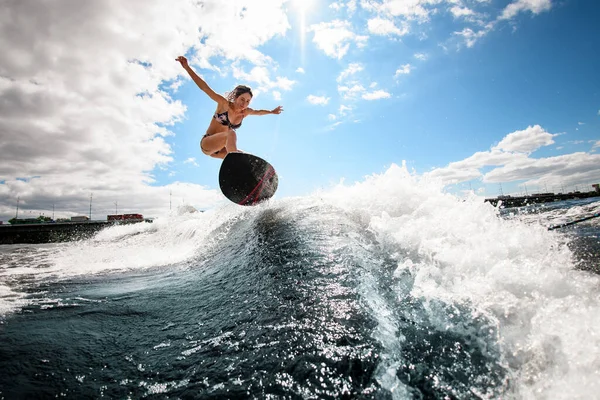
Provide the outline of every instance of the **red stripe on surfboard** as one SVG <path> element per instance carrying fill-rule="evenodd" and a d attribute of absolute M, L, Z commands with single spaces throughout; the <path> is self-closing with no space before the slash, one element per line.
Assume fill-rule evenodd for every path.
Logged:
<path fill-rule="evenodd" d="M 262 194 L 262 190 L 264 189 L 264 182 L 269 179 L 273 176 L 275 172 L 272 166 L 269 166 L 269 168 L 265 173 L 261 179 L 257 184 L 255 188 L 251 191 L 249 195 L 247 196 L 240 202 L 238 204 L 242 205 L 246 204 L 247 201 L 252 198 L 256 191 L 260 189 L 259 196 Z M 256 203 L 256 199 L 252 200 L 252 204 Z"/>
<path fill-rule="evenodd" d="M 275 173 L 275 171 L 271 165 L 261 180 L 257 185 L 257 188 L 255 188 L 255 190 L 260 188 L 260 190 L 257 196 L 252 200 L 252 204 L 256 203 L 260 197 L 266 185 L 266 183 Z"/>

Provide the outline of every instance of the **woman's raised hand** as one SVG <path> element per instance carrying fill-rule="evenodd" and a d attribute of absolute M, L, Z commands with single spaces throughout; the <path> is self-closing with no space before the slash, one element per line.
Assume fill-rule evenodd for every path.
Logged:
<path fill-rule="evenodd" d="M 282 106 L 278 106 L 278 107 L 272 110 L 271 113 L 274 114 L 281 114 L 279 113 L 283 112 L 283 108 Z"/>
<path fill-rule="evenodd" d="M 176 58 L 176 61 L 180 62 L 183 68 L 187 68 L 188 66 L 188 62 L 187 58 L 183 56 L 180 56 Z"/>

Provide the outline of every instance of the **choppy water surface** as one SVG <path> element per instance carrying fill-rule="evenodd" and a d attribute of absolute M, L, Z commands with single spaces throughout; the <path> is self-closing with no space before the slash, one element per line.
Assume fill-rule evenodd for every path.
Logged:
<path fill-rule="evenodd" d="M 480 398 L 553 399 L 596 398 L 600 390 L 600 338 L 599 221 L 593 220 L 553 232 L 546 228 L 599 211 L 600 202 L 572 202 L 500 212 L 475 198 L 464 201 L 408 174 L 404 168 L 392 167 L 383 175 L 370 177 L 361 183 L 302 198 L 277 200 L 252 208 L 229 206 L 203 213 L 174 216 L 146 224 L 119 226 L 103 230 L 93 239 L 76 243 L 0 247 L 0 396 L 7 398 L 58 397 L 177 398 Z"/>

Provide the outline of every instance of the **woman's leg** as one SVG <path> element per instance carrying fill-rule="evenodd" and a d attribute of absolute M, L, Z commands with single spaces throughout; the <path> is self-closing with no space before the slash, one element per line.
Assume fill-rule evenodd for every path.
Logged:
<path fill-rule="evenodd" d="M 235 131 L 231 129 L 227 131 L 221 132 L 208 136 L 203 137 L 200 143 L 200 147 L 204 154 L 208 155 L 212 155 L 218 152 L 219 154 L 223 152 L 223 149 L 225 149 L 225 154 L 221 157 L 219 156 L 218 158 L 223 158 L 228 152 L 232 152 L 237 151 L 237 136 Z"/>
<path fill-rule="evenodd" d="M 224 148 L 221 149 L 221 150 L 214 153 L 210 154 L 211 157 L 215 158 L 224 159 L 227 154 L 228 153 L 226 149 Z"/>

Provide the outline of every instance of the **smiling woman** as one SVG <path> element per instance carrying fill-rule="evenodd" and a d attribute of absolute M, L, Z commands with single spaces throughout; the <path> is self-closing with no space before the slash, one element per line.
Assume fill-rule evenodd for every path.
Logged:
<path fill-rule="evenodd" d="M 215 92 L 209 87 L 207 83 L 194 72 L 188 64 L 188 60 L 184 56 L 180 56 L 175 60 L 180 62 L 182 66 L 201 90 L 217 103 L 217 108 L 206 132 L 200 142 L 200 147 L 203 153 L 212 157 L 223 159 L 229 152 L 239 152 L 237 145 L 237 137 L 236 130 L 241 127 L 243 119 L 249 115 L 256 115 L 279 114 L 284 110 L 281 105 L 272 110 L 255 110 L 249 107 L 250 102 L 253 96 L 251 88 L 243 85 L 239 85 L 225 97 Z"/>

